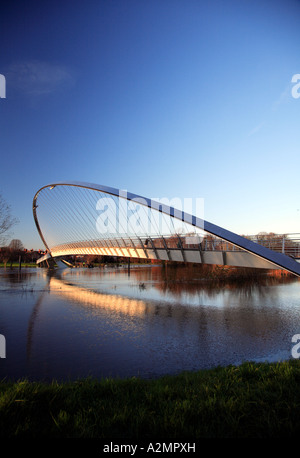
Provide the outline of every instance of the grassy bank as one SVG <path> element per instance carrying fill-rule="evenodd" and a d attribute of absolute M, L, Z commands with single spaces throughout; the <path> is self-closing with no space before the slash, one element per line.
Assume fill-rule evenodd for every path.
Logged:
<path fill-rule="evenodd" d="M 143 440 L 156 438 L 184 438 L 197 439 L 207 437 L 294 437 L 300 433 L 300 364 L 298 360 L 292 360 L 287 362 L 268 364 L 245 363 L 241 365 L 170 376 L 150 381 L 138 379 L 118 380 L 107 379 L 102 381 L 88 380 L 66 383 L 57 383 L 45 384 L 22 381 L 17 383 L 1 382 L 0 387 L 0 436 L 5 437 L 120 438 Z"/>
<path fill-rule="evenodd" d="M 8 270 L 12 269 L 16 269 L 20 267 L 18 262 L 9 263 L 5 264 L 0 262 L 0 268 L 3 268 Z M 21 268 L 26 267 L 37 267 L 36 263 L 32 263 L 28 262 L 26 263 L 21 263 Z"/>

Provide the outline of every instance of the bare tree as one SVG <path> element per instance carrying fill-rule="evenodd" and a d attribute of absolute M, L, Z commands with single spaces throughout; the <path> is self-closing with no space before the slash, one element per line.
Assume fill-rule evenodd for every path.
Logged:
<path fill-rule="evenodd" d="M 8 247 L 10 251 L 11 255 L 10 259 L 12 262 L 16 262 L 20 260 L 20 256 L 22 256 L 24 248 L 23 243 L 18 239 L 13 239 L 10 243 Z"/>
<path fill-rule="evenodd" d="M 10 241 L 9 248 L 13 251 L 17 251 L 17 252 L 25 250 L 22 242 L 18 239 L 14 239 Z"/>
<path fill-rule="evenodd" d="M 4 244 L 8 236 L 8 232 L 18 221 L 17 219 L 12 217 L 11 214 L 10 206 L 8 205 L 0 193 L 0 246 Z"/>
<path fill-rule="evenodd" d="M 3 262 L 6 269 L 7 262 L 8 263 L 10 261 L 11 257 L 11 252 L 10 248 L 6 247 L 0 247 L 0 258 L 1 262 Z"/>

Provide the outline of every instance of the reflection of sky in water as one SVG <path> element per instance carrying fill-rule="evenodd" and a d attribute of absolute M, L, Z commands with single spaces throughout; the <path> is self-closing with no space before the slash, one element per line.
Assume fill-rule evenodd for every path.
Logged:
<path fill-rule="evenodd" d="M 148 377 L 170 373 L 241 362 L 248 359 L 263 360 L 282 359 L 290 357 L 292 336 L 300 332 L 300 284 L 298 280 L 283 282 L 251 282 L 247 284 L 210 285 L 193 281 L 181 281 L 179 270 L 167 274 L 159 267 L 132 268 L 129 277 L 126 269 L 68 269 L 60 275 L 47 275 L 45 269 L 28 270 L 20 275 L 0 272 L 0 331 L 7 339 L 7 358 L 0 360 L 0 376 L 17 377 L 29 376 L 33 378 L 76 378 L 91 375 L 98 377 L 112 375 L 126 376 L 137 375 Z"/>

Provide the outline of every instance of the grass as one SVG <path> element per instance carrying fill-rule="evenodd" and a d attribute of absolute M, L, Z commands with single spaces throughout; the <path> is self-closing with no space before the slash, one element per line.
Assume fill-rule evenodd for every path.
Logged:
<path fill-rule="evenodd" d="M 48 384 L 22 380 L 15 383 L 6 381 L 0 382 L 0 437 L 37 438 L 47 437 L 60 438 L 109 438 L 145 440 L 157 437 L 171 438 L 237 438 L 241 437 L 260 438 L 296 437 L 300 432 L 300 363 L 297 359 L 278 363 L 245 363 L 239 366 L 233 366 L 171 376 L 166 376 L 156 380 L 144 380 L 137 378 L 122 380 L 107 379 L 99 381 L 92 379 L 60 383 L 54 381 Z"/>

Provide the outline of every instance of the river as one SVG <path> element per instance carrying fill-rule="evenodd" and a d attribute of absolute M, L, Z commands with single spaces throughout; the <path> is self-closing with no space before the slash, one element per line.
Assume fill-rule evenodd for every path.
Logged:
<path fill-rule="evenodd" d="M 196 271 L 182 267 L 146 266 L 131 266 L 130 276 L 126 267 L 75 268 L 57 272 L 37 268 L 5 269 L 0 269 L 0 333 L 5 339 L 5 357 L 0 358 L 0 379 L 15 380 L 26 378 L 30 380 L 51 381 L 75 380 L 90 376 L 95 378 L 110 377 L 132 377 L 154 378 L 167 374 L 176 374 L 185 370 L 194 370 L 241 363 L 246 360 L 259 361 L 279 361 L 291 358 L 292 336 L 300 333 L 300 282 L 298 278 L 277 279 L 266 276 L 231 282 L 207 281 L 200 278 Z"/>

